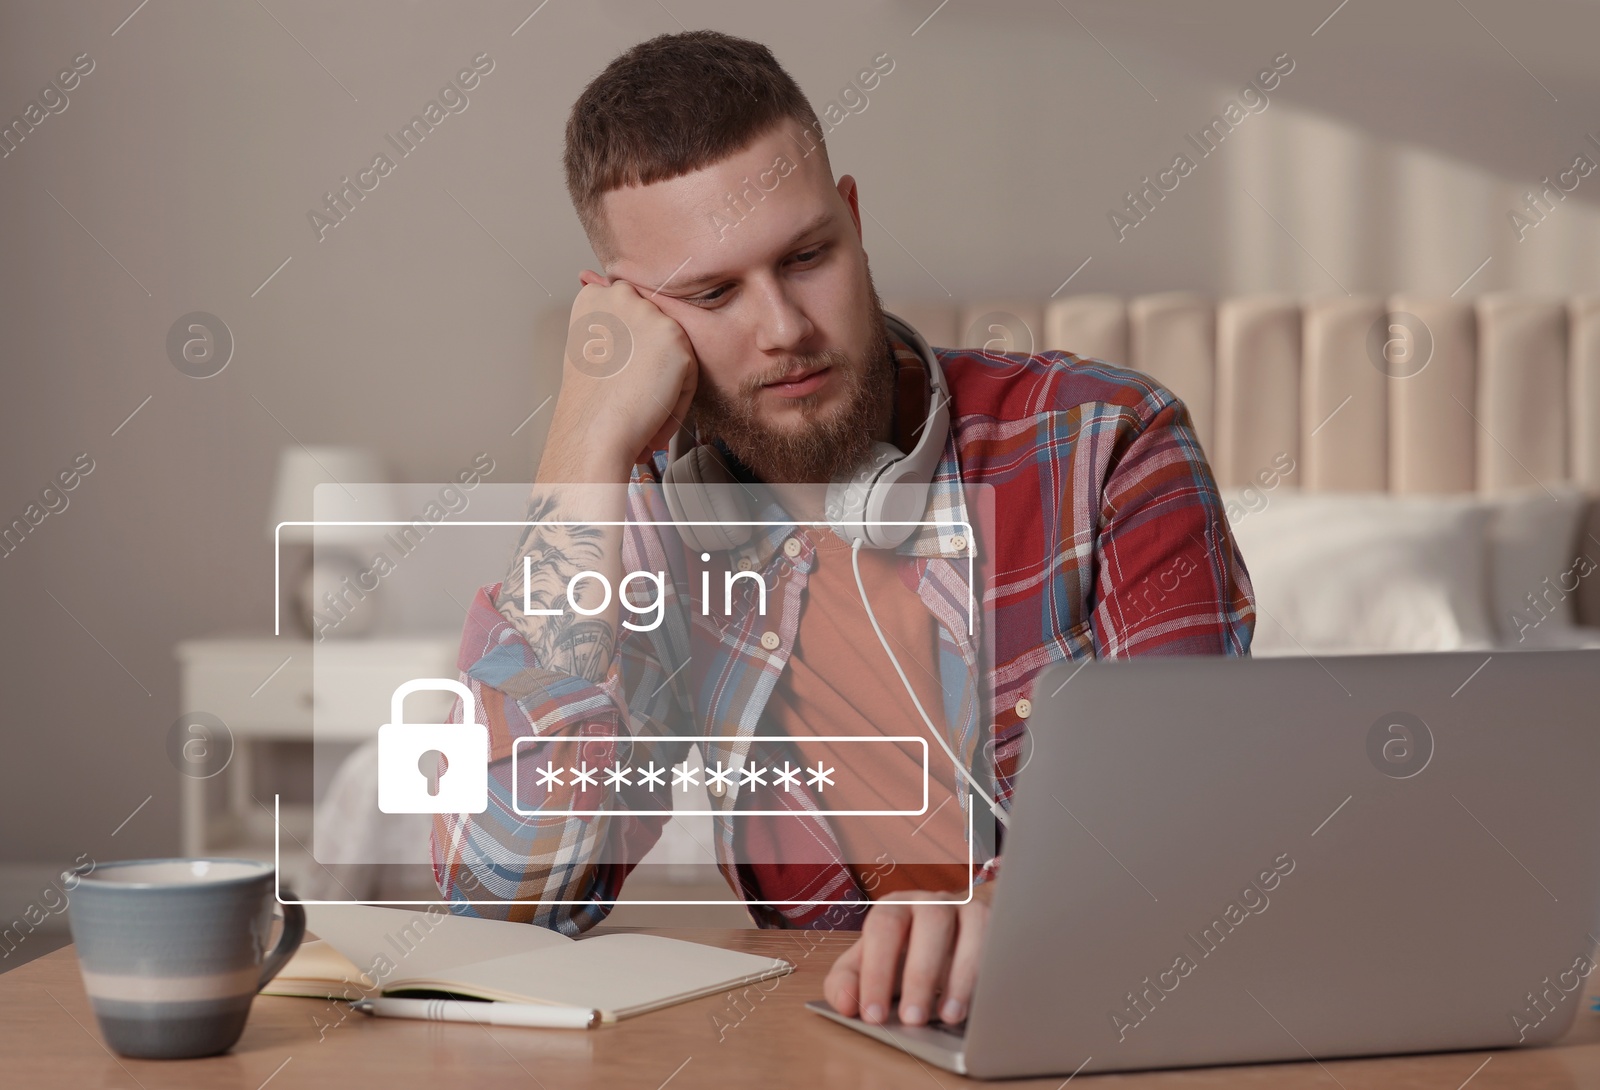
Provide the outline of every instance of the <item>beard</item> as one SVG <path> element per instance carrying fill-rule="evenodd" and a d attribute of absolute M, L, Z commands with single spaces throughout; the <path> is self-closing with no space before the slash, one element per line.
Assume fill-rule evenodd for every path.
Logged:
<path fill-rule="evenodd" d="M 693 410 L 702 442 L 721 440 L 731 453 L 761 481 L 774 484 L 827 482 L 864 461 L 872 448 L 877 430 L 888 420 L 893 392 L 894 367 L 881 301 L 869 278 L 869 340 L 865 359 L 857 360 L 837 349 L 793 358 L 773 373 L 752 377 L 730 393 L 701 384 L 693 398 Z M 824 411 L 821 391 L 786 401 L 785 410 L 796 410 L 802 419 L 798 428 L 774 428 L 762 422 L 758 408 L 763 397 L 762 387 L 796 371 L 832 367 L 831 384 L 842 388 L 826 391 L 840 397 L 838 404 Z"/>

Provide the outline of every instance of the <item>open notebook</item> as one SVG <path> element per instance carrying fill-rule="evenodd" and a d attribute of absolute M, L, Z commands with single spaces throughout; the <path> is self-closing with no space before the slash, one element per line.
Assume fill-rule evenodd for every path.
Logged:
<path fill-rule="evenodd" d="M 532 925 L 450 915 L 441 905 L 415 910 L 349 905 L 306 905 L 307 927 L 323 941 L 306 941 L 262 994 L 354 999 L 373 994 L 396 995 L 443 992 L 479 999 L 599 1009 L 604 1021 L 613 1021 L 793 972 L 791 962 L 651 935 L 622 933 L 575 939 Z"/>

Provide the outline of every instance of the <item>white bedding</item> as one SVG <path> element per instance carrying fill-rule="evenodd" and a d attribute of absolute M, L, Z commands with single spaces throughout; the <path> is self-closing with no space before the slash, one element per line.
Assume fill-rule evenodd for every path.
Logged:
<path fill-rule="evenodd" d="M 1584 578 L 1600 578 L 1595 565 L 1577 546 L 1586 500 L 1578 490 L 1565 486 L 1496 495 L 1400 496 L 1383 493 L 1304 493 L 1282 486 L 1274 490 L 1230 489 L 1221 491 L 1255 591 L 1258 613 L 1251 653 L 1259 657 L 1400 651 L 1600 648 L 1600 629 L 1575 625 L 1572 590 Z"/>

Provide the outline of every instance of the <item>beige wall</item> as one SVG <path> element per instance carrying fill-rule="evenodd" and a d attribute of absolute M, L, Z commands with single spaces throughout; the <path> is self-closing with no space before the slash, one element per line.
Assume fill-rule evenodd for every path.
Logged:
<path fill-rule="evenodd" d="M 1319 28 L 1335 2 L 1191 4 L 897 2 L 812 4 L 578 3 L 497 3 L 148 3 L 111 4 L 8 3 L 0 14 L 0 120 L 20 112 L 54 74 L 86 51 L 95 62 L 61 113 L 50 116 L 0 164 L 0 522 L 10 522 L 81 452 L 95 468 L 0 568 L 6 750 L 0 765 L 0 861 L 170 852 L 176 845 L 177 779 L 162 746 L 179 708 L 173 642 L 216 631 L 271 631 L 271 550 L 263 529 L 277 450 L 291 440 L 373 446 L 407 479 L 442 480 L 487 450 L 504 480 L 527 477 L 549 411 L 510 433 L 553 390 L 551 361 L 530 358 L 535 314 L 570 299 L 589 254 L 561 184 L 559 138 L 567 109 L 583 83 L 626 45 L 685 23 L 766 40 L 820 107 L 885 50 L 896 67 L 829 139 L 835 168 L 860 180 L 868 249 L 884 297 L 1046 296 L 1082 264 L 1068 291 L 1451 292 L 1481 266 L 1462 294 L 1516 287 L 1561 294 L 1600 290 L 1600 172 L 1586 179 L 1519 243 L 1507 219 L 1522 192 L 1600 139 L 1593 55 L 1600 15 L 1592 6 L 1541 0 L 1514 9 L 1474 4 L 1481 26 L 1456 4 L 1349 5 Z M 486 51 L 495 63 L 469 100 L 319 242 L 306 214 L 342 176 L 362 169 L 455 72 Z M 1162 170 L 1253 73 L 1286 51 L 1296 63 L 1259 115 L 1250 115 L 1120 242 L 1107 215 L 1144 176 Z M 166 356 L 166 332 L 180 314 L 216 313 L 237 339 L 232 363 L 204 381 L 181 375 Z"/>

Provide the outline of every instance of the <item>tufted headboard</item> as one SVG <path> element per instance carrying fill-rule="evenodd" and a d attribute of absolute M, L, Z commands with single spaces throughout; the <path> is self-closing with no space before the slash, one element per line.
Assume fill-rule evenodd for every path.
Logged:
<path fill-rule="evenodd" d="M 1063 350 L 1142 370 L 1185 401 L 1220 486 L 1243 486 L 1287 453 L 1296 463 L 1295 483 L 1307 491 L 1489 492 L 1571 482 L 1600 499 L 1600 297 L 1551 299 L 1504 293 L 1467 300 L 1416 296 L 1297 299 L 1275 295 L 1215 299 L 1189 292 L 1128 297 L 1094 294 L 1048 300 L 989 299 L 966 302 L 885 299 L 884 308 L 912 322 L 934 346 L 986 347 L 999 351 Z M 1577 608 L 1580 622 L 1600 626 L 1600 577 L 1579 586 Z M 541 328 L 559 361 L 567 316 L 565 309 Z M 1600 542 L 1600 502 L 1592 502 L 1586 532 Z"/>
<path fill-rule="evenodd" d="M 1127 366 L 1151 375 L 1186 401 L 1220 485 L 1242 485 L 1283 451 L 1296 459 L 1305 489 L 1422 492 L 1496 491 L 1571 480 L 1600 496 L 1600 298 L 1556 302 L 1496 294 L 1471 302 L 1426 298 L 1340 298 L 1303 301 L 1280 297 L 1209 298 L 1178 293 L 1133 297 L 1082 295 L 1045 303 L 1012 301 L 963 305 L 884 303 L 917 326 L 933 344 L 1029 351 L 1061 349 Z"/>

